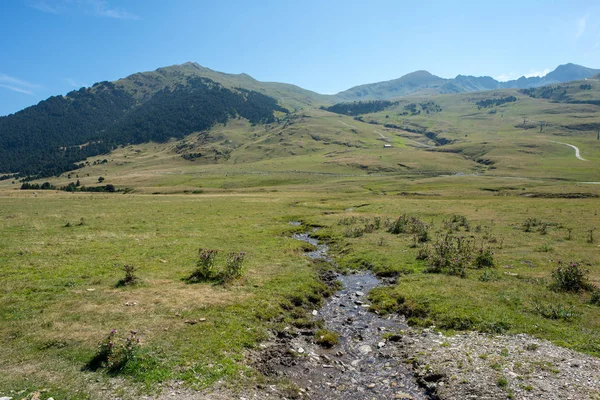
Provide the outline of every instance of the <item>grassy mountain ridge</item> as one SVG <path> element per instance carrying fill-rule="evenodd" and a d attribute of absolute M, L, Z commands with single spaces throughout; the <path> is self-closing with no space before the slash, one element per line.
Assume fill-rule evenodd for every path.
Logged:
<path fill-rule="evenodd" d="M 435 76 L 426 71 L 418 71 L 393 80 L 357 86 L 335 95 L 345 101 L 372 100 L 386 100 L 409 95 L 472 92 L 512 88 L 528 88 L 585 79 L 597 74 L 600 70 L 585 67 L 569 63 L 558 67 L 543 77 L 522 77 L 518 79 L 505 82 L 500 82 L 489 76 L 480 77 L 459 75 L 453 79 L 446 79 Z"/>
<path fill-rule="evenodd" d="M 259 92 L 276 99 L 285 107 L 291 109 L 304 107 L 308 105 L 315 105 L 329 102 L 330 96 L 322 95 L 291 84 L 272 82 L 261 82 L 244 73 L 238 74 L 232 74 L 215 71 L 193 62 L 187 62 L 183 64 L 160 68 L 154 71 L 136 73 L 115 82 L 118 87 L 122 87 L 138 99 L 143 99 L 164 88 L 172 88 L 179 84 L 185 84 L 186 79 L 190 77 L 197 77 L 208 78 L 228 88 L 234 88 L 238 87 Z"/>
<path fill-rule="evenodd" d="M 10 116 L 0 118 L 0 172 L 5 173 L 17 172 L 23 175 L 52 175 L 72 169 L 89 157 L 107 153 L 119 145 L 142 143 L 146 141 L 164 142 L 172 137 L 179 139 L 191 133 L 206 130 L 215 124 L 225 123 L 231 117 L 242 116 L 253 123 L 273 121 L 273 112 L 311 108 L 321 105 L 328 105 L 340 98 L 367 100 L 377 98 L 416 96 L 419 103 L 401 102 L 398 115 L 438 113 L 436 106 L 427 106 L 426 96 L 482 91 L 486 89 L 503 90 L 503 86 L 520 86 L 589 75 L 598 71 L 572 64 L 561 66 L 543 78 L 522 78 L 516 81 L 501 83 L 489 77 L 458 76 L 451 80 L 437 77 L 426 71 L 417 71 L 395 80 L 356 87 L 335 96 L 325 96 L 288 84 L 259 82 L 247 74 L 229 74 L 218 72 L 190 62 L 146 72 L 134 74 L 114 82 L 102 82 L 70 93 L 65 96 L 56 96 Z M 573 97 L 572 103 L 595 104 L 595 89 Z M 573 123 L 568 126 L 584 129 L 592 125 L 587 122 Z M 367 104 L 358 106 L 363 109 Z"/>

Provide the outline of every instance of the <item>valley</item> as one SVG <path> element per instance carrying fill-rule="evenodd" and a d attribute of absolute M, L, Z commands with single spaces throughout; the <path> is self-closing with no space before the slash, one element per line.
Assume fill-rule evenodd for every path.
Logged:
<path fill-rule="evenodd" d="M 157 137 L 120 141 L 118 128 L 111 132 L 111 148 L 77 161 L 81 167 L 29 178 L 35 189 L 20 190 L 26 178 L 9 169 L 0 183 L 0 343 L 0 396 L 32 399 L 237 398 L 348 398 L 350 392 L 359 397 L 457 399 L 472 389 L 471 395 L 521 399 L 572 393 L 592 399 L 600 397 L 597 385 L 574 379 L 600 380 L 595 366 L 600 355 L 600 272 L 599 239 L 600 155 L 600 80 L 590 79 L 530 89 L 509 88 L 453 93 L 411 92 L 385 104 L 339 103 L 344 98 L 320 95 L 289 85 L 259 82 L 248 76 L 223 74 L 189 63 L 111 82 L 140 107 L 135 115 L 123 106 L 123 128 L 129 121 L 162 119 L 165 127 Z M 214 95 L 227 93 L 237 109 L 198 128 L 191 124 L 180 130 L 173 113 L 182 105 L 197 118 L 198 93 Z M 210 82 L 188 87 L 190 71 L 200 71 Z M 265 357 L 274 346 L 283 363 L 270 367 Z M 244 272 L 227 275 L 236 254 Z M 325 243 L 328 257 L 306 257 Z M 257 114 L 247 108 L 249 93 L 254 89 Z M 116 191 L 91 192 L 80 189 L 112 185 Z M 125 275 L 126 265 L 135 267 L 131 285 Z M 94 104 L 95 88 L 80 94 Z M 376 381 L 360 379 L 361 365 Z M 347 318 L 368 321 L 364 330 Z M 335 102 L 345 113 L 327 111 Z M 327 377 L 324 382 L 311 381 L 317 374 Z M 339 273 L 347 288 L 334 283 Z M 360 355 L 359 347 L 369 345 L 370 351 Z M 473 370 L 478 367 L 480 382 L 474 381 Z M 110 341 L 119 351 L 106 350 Z M 372 276 L 383 283 L 370 285 Z"/>

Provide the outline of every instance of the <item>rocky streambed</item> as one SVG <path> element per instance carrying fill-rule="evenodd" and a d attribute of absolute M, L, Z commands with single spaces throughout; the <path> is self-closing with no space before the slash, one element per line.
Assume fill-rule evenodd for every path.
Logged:
<path fill-rule="evenodd" d="M 402 316 L 382 317 L 370 311 L 367 297 L 368 291 L 382 284 L 371 272 L 361 272 L 352 274 L 335 276 L 343 286 L 321 309 L 312 311 L 313 318 L 323 320 L 324 328 L 339 335 L 338 343 L 330 348 L 325 348 L 315 343 L 314 331 L 310 330 L 283 333 L 273 342 L 264 346 L 259 368 L 268 375 L 277 375 L 291 380 L 305 397 L 317 399 L 430 399 L 427 391 L 418 385 L 413 376 L 412 369 L 400 355 L 399 348 L 392 343 L 402 337 L 396 333 L 407 327 Z M 295 234 L 294 238 L 310 243 L 316 249 L 306 254 L 311 258 L 328 260 L 327 246 L 319 243 L 308 234 Z"/>

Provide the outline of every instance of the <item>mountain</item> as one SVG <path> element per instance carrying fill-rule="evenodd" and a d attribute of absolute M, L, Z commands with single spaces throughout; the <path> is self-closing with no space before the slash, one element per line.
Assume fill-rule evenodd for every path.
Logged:
<path fill-rule="evenodd" d="M 337 94 L 336 97 L 345 101 L 351 101 L 360 99 L 365 100 L 375 100 L 386 99 L 408 95 L 420 90 L 428 88 L 436 88 L 442 85 L 447 80 L 436 76 L 426 71 L 416 71 L 394 80 L 387 81 L 376 83 L 357 86 Z"/>
<path fill-rule="evenodd" d="M 600 69 L 593 69 L 581 66 L 575 64 L 569 63 L 558 67 L 553 71 L 548 74 L 543 78 L 544 82 L 543 83 L 544 85 L 548 84 L 568 82 L 568 81 L 583 80 L 591 77 L 596 74 L 600 73 Z"/>
<path fill-rule="evenodd" d="M 522 89 L 586 79 L 600 73 L 600 69 L 593 69 L 569 63 L 558 67 L 543 77 L 522 77 L 518 79 L 505 82 L 500 82 L 489 76 L 480 77 L 459 75 L 452 79 L 446 79 L 435 76 L 426 71 L 419 71 L 408 74 L 398 79 L 357 86 L 337 94 L 336 97 L 344 101 L 375 100 L 386 100 L 413 94 L 439 94 L 469 92 L 514 88 Z"/>
<path fill-rule="evenodd" d="M 130 93 L 137 99 L 146 99 L 157 91 L 166 88 L 172 88 L 179 84 L 185 84 L 186 79 L 193 77 L 207 78 L 227 88 L 235 88 L 239 87 L 249 90 L 253 90 L 274 98 L 283 106 L 289 109 L 300 108 L 310 105 L 316 105 L 330 102 L 330 96 L 319 94 L 291 84 L 272 82 L 261 82 L 244 73 L 238 74 L 232 74 L 215 71 L 193 62 L 187 62 L 183 64 L 160 68 L 154 71 L 145 72 L 133 74 L 125 78 L 115 81 L 114 84 Z"/>
<path fill-rule="evenodd" d="M 71 92 L 64 96 L 55 96 L 14 114 L 0 118 L 0 173 L 34 177 L 50 176 L 77 168 L 86 158 L 106 153 L 119 146 L 153 141 L 163 142 L 173 138 L 179 139 L 190 133 L 208 130 L 216 124 L 223 124 L 232 118 L 243 118 L 253 124 L 273 122 L 277 116 L 295 109 L 355 100 L 385 100 L 413 94 L 425 95 L 430 94 L 470 92 L 508 88 L 529 88 L 588 78 L 597 75 L 600 71 L 572 64 L 562 65 L 543 77 L 520 78 L 509 82 L 500 82 L 490 77 L 479 77 L 459 75 L 453 79 L 440 78 L 426 71 L 417 71 L 394 80 L 357 86 L 333 96 L 323 95 L 289 84 L 259 81 L 246 74 L 228 74 L 206 68 L 196 63 L 189 62 L 131 75 L 113 82 L 100 82 L 91 87 Z M 569 97 L 573 101 L 590 103 L 590 99 Z M 531 93 L 541 97 L 546 94 Z"/>
<path fill-rule="evenodd" d="M 255 124 L 275 121 L 274 112 L 287 113 L 287 109 L 281 107 L 275 99 L 258 92 L 242 88 L 230 88 L 207 78 L 186 74 L 176 69 L 163 69 L 147 74 L 137 74 L 116 82 L 103 82 L 69 93 L 65 96 L 54 96 L 36 105 L 0 119 L 0 173 L 17 173 L 21 176 L 40 177 L 55 175 L 77 168 L 77 164 L 89 157 L 107 153 L 118 146 L 152 141 L 161 142 L 209 129 L 217 123 L 226 123 L 230 118 L 241 117 Z"/>

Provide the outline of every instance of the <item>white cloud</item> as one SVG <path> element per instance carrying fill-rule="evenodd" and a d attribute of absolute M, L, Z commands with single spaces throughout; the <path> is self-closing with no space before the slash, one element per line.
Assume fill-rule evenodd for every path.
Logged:
<path fill-rule="evenodd" d="M 505 73 L 498 76 L 494 77 L 494 79 L 501 82 L 505 82 L 511 80 L 518 79 L 518 74 L 514 73 L 510 72 L 512 73 Z"/>
<path fill-rule="evenodd" d="M 58 9 L 48 3 L 47 1 L 43 0 L 39 0 L 35 1 L 32 1 L 28 3 L 30 7 L 42 12 L 49 13 L 57 14 L 58 13 Z"/>
<path fill-rule="evenodd" d="M 586 14 L 586 15 L 576 20 L 576 29 L 575 40 L 577 40 L 581 37 L 582 37 L 586 30 L 587 22 L 587 20 L 590 14 Z"/>
<path fill-rule="evenodd" d="M 4 88 L 12 91 L 26 94 L 31 95 L 33 95 L 33 92 L 29 90 L 13 86 L 12 85 L 0 84 L 0 88 Z"/>
<path fill-rule="evenodd" d="M 118 19 L 123 19 L 138 20 L 140 17 L 125 10 L 118 8 L 111 7 L 108 0 L 60 0 L 52 2 L 48 0 L 35 0 L 28 3 L 30 7 L 42 12 L 56 14 L 61 14 L 71 10 L 77 10 L 91 16 Z"/>
<path fill-rule="evenodd" d="M 139 19 L 139 16 L 130 13 L 124 10 L 116 8 L 111 8 L 107 0 L 85 0 L 84 3 L 89 7 L 88 12 L 95 16 L 112 18 L 119 19 L 131 19 L 135 20 Z"/>
<path fill-rule="evenodd" d="M 551 72 L 551 69 L 546 68 L 546 69 L 539 71 L 531 71 L 530 73 L 522 75 L 525 76 L 526 78 L 535 77 L 542 77 L 546 75 Z"/>
<path fill-rule="evenodd" d="M 89 85 L 77 81 L 71 78 L 67 78 L 64 78 L 65 82 L 69 84 L 69 86 L 73 87 L 74 88 L 88 87 Z"/>
<path fill-rule="evenodd" d="M 522 74 L 518 74 L 513 72 L 509 73 L 505 73 L 498 76 L 494 77 L 497 81 L 504 82 L 518 79 L 523 76 L 527 78 L 534 77 L 542 77 L 548 74 L 552 70 L 547 68 L 542 70 L 532 70 L 528 73 Z"/>
<path fill-rule="evenodd" d="M 0 87 L 16 92 L 27 94 L 31 95 L 34 94 L 33 90 L 41 86 L 7 75 L 0 72 Z"/>

